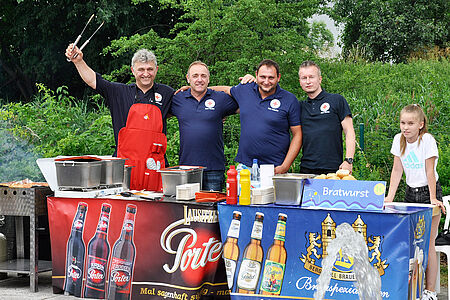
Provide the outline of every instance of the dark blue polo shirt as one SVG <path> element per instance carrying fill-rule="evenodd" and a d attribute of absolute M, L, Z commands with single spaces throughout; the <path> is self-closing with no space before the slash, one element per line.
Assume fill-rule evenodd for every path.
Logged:
<path fill-rule="evenodd" d="M 206 167 L 208 171 L 215 170 L 225 170 L 225 162 L 223 136 L 223 118 L 231 114 L 235 113 L 238 107 L 236 102 L 229 96 L 222 92 L 218 92 L 208 89 L 203 98 L 199 101 L 191 95 L 191 89 L 174 95 L 171 107 L 171 114 L 177 117 L 179 125 L 180 141 L 179 165 L 194 165 Z"/>
<path fill-rule="evenodd" d="M 127 84 L 112 82 L 103 79 L 100 74 L 96 73 L 96 92 L 105 98 L 106 102 L 111 114 L 115 141 L 117 150 L 118 138 L 118 134 L 121 128 L 125 127 L 129 110 L 134 103 L 149 103 L 158 107 L 161 111 L 163 122 L 163 133 L 166 133 L 166 120 L 171 104 L 174 91 L 172 88 L 166 85 L 155 83 L 151 89 L 145 93 L 140 90 L 135 83 L 131 84 Z"/>
<path fill-rule="evenodd" d="M 256 83 L 244 84 L 240 84 L 231 88 L 231 93 L 234 99 L 238 102 L 240 110 L 241 133 L 240 137 L 238 153 L 236 157 L 236 161 L 251 167 L 252 159 L 257 158 L 259 164 L 273 164 L 277 166 L 282 164 L 288 151 L 290 144 L 290 127 L 300 125 L 300 109 L 299 102 L 293 94 L 281 88 L 277 85 L 276 92 L 272 95 L 263 100 L 260 94 Z"/>
<path fill-rule="evenodd" d="M 303 147 L 302 151 L 301 166 L 310 169 L 320 169 L 337 170 L 343 161 L 343 152 L 342 127 L 341 123 L 347 115 L 351 117 L 351 112 L 348 104 L 345 98 L 338 94 L 331 94 L 323 90 L 314 100 L 309 98 L 305 101 L 301 101 L 301 114 Z"/>

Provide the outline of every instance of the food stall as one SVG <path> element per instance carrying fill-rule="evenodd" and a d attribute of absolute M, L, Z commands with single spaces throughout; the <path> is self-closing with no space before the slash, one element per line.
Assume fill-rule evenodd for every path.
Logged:
<path fill-rule="evenodd" d="M 313 299 L 318 286 L 316 282 L 322 272 L 322 262 L 326 258 L 339 226 L 346 223 L 363 237 L 367 250 L 367 260 L 381 278 L 381 299 L 396 298 L 416 299 L 422 291 L 427 258 L 432 210 L 429 206 L 406 206 L 397 203 L 383 207 L 386 182 L 379 182 L 312 179 L 307 175 L 296 178 L 295 174 L 288 174 L 281 178 L 274 177 L 273 199 L 276 203 L 243 205 L 231 205 L 224 203 L 201 203 L 191 200 L 178 200 L 173 186 L 195 187 L 183 174 L 183 182 L 171 182 L 171 195 L 153 192 L 123 191 L 123 187 L 108 187 L 108 196 L 98 190 L 78 191 L 57 190 L 54 197 L 48 198 L 53 264 L 53 292 L 63 292 L 80 297 L 101 298 L 114 295 L 127 299 L 253 299 L 257 293 L 257 299 Z M 357 285 L 354 258 L 339 252 L 333 265 L 330 284 L 326 286 L 326 299 L 359 299 Z M 253 197 L 265 202 L 271 197 Z M 202 178 L 195 171 L 195 178 Z M 167 178 L 174 179 L 171 172 Z M 294 192 L 288 189 L 294 185 Z"/>
<path fill-rule="evenodd" d="M 432 213 L 439 213 L 438 209 L 433 211 L 432 206 L 426 205 L 395 203 L 384 205 L 386 182 L 374 181 L 342 180 L 334 176 L 311 179 L 313 176 L 302 174 L 287 174 L 274 176 L 275 204 L 229 205 L 222 203 L 218 205 L 220 229 L 224 246 L 224 260 L 226 265 L 227 277 L 232 299 L 254 299 L 256 293 L 258 299 L 315 299 L 315 293 L 319 290 L 323 290 L 326 299 L 359 299 L 358 280 L 357 276 L 360 266 L 356 265 L 356 258 L 348 255 L 342 251 L 330 254 L 336 256 L 330 274 L 322 274 L 324 259 L 328 257 L 331 245 L 336 239 L 337 228 L 345 223 L 363 237 L 362 253 L 368 253 L 363 259 L 369 263 L 381 279 L 381 291 L 378 292 L 382 299 L 414 299 L 419 298 L 423 289 L 424 277 L 427 261 Z M 356 237 L 341 244 L 341 248 L 358 246 Z M 324 287 L 319 285 L 318 280 L 322 275 L 331 277 L 329 284 Z M 377 289 L 371 281 L 363 283 L 370 288 Z"/>
<path fill-rule="evenodd" d="M 129 190 L 121 183 L 128 181 L 124 176 L 126 168 L 122 161 L 105 165 L 114 171 L 103 170 L 101 161 L 114 158 L 81 157 L 69 157 L 54 159 L 40 159 L 38 163 L 51 187 L 55 190 L 55 195 L 48 198 L 48 208 L 53 265 L 52 284 L 54 293 L 63 293 L 86 298 L 133 299 L 208 299 L 227 298 L 229 293 L 222 256 L 222 248 L 216 204 L 215 202 L 198 202 L 194 200 L 177 200 L 174 193 L 180 184 L 196 185 L 191 182 L 196 180 L 198 188 L 201 183 L 201 168 L 197 167 L 161 169 L 161 174 L 168 173 L 163 183 L 165 193 Z M 122 176 L 112 176 L 113 180 L 109 180 L 109 184 L 100 184 L 105 181 L 102 174 L 115 174 L 116 164 L 121 164 Z"/>

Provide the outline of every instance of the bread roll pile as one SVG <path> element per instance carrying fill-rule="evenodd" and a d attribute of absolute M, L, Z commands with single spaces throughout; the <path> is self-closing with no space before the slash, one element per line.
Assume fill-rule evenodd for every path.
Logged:
<path fill-rule="evenodd" d="M 354 176 L 350 174 L 349 170 L 341 169 L 340 169 L 335 173 L 331 173 L 318 175 L 313 179 L 325 179 L 344 180 L 357 180 Z"/>

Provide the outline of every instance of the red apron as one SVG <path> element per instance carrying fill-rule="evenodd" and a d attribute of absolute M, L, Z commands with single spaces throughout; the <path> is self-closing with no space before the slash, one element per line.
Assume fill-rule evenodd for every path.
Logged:
<path fill-rule="evenodd" d="M 149 104 L 138 103 L 132 105 L 128 114 L 126 126 L 119 131 L 117 156 L 121 158 L 127 158 L 126 165 L 134 166 L 131 172 L 130 185 L 130 189 L 137 190 L 162 191 L 162 185 L 161 174 L 156 171 L 165 167 L 165 160 L 164 156 L 167 146 L 167 137 L 162 133 L 163 125 L 161 112 L 155 105 Z"/>

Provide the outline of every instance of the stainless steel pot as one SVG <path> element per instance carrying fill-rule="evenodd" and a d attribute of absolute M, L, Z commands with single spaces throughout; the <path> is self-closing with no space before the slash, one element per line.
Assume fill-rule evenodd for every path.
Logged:
<path fill-rule="evenodd" d="M 100 186 L 101 172 L 103 163 L 100 159 L 89 157 L 71 157 L 73 158 L 56 159 L 55 161 L 57 181 L 59 188 L 80 189 L 94 188 Z"/>
<path fill-rule="evenodd" d="M 124 168 L 123 185 L 123 190 L 126 191 L 130 190 L 130 186 L 131 174 L 132 168 L 135 166 L 129 166 L 125 165 Z"/>
<path fill-rule="evenodd" d="M 102 159 L 102 164 L 100 184 L 103 185 L 116 185 L 124 183 L 124 171 L 125 159 L 117 158 L 110 158 L 108 159 Z"/>

